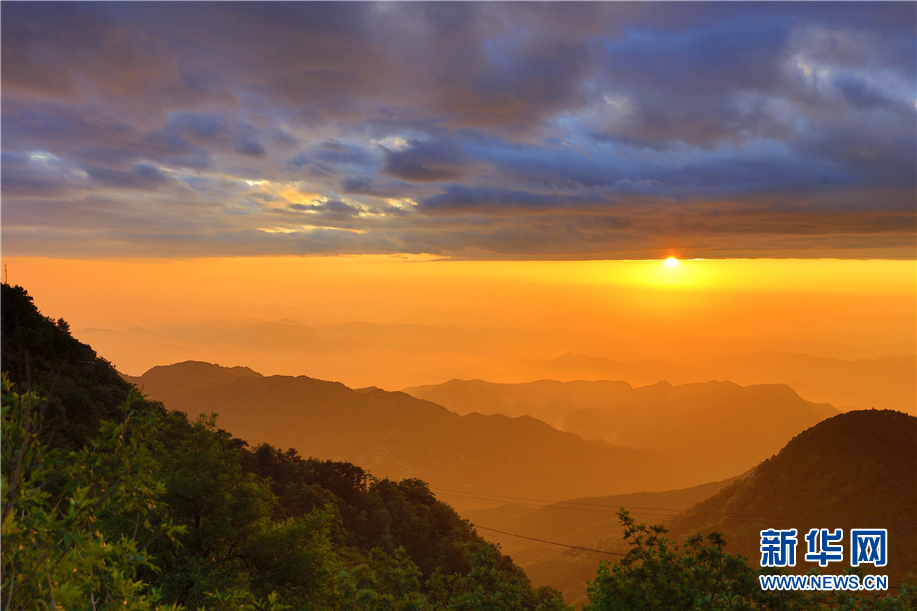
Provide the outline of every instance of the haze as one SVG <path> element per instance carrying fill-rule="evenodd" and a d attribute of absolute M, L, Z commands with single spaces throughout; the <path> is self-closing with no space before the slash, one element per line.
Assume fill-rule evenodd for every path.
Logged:
<path fill-rule="evenodd" d="M 768 351 L 850 360 L 914 354 L 915 298 L 914 263 L 906 261 L 778 260 L 681 261 L 675 268 L 658 261 L 468 262 L 362 256 L 348 257 L 198 259 L 185 261 L 106 262 L 26 258 L 8 258 L 9 274 L 28 287 L 52 317 L 65 317 L 78 336 L 89 342 L 127 374 L 138 375 L 155 365 L 190 359 L 249 366 L 265 374 L 307 375 L 342 381 L 354 387 L 373 385 L 395 390 L 408 386 L 479 377 L 493 381 L 526 381 L 548 377 L 559 379 L 600 379 L 580 365 L 563 372 L 517 371 L 571 353 L 622 361 L 658 360 L 700 366 L 719 357 Z M 702 371 L 693 377 L 683 372 L 658 376 L 674 383 L 726 378 Z M 287 332 L 269 328 L 267 321 L 285 321 Z M 637 385 L 659 381 L 622 376 Z M 226 334 L 249 327 L 248 336 Z"/>

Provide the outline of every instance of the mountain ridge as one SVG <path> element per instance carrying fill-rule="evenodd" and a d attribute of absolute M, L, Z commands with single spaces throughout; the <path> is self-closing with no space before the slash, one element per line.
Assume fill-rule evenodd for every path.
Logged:
<path fill-rule="evenodd" d="M 745 471 L 777 451 L 798 432 L 838 412 L 831 405 L 806 402 L 787 385 L 774 384 L 741 386 L 731 381 L 712 381 L 674 386 L 664 381 L 637 388 L 620 381 L 582 381 L 562 382 L 550 380 L 519 384 L 502 384 L 479 381 L 453 380 L 440 385 L 409 388 L 405 392 L 438 403 L 461 414 L 474 410 L 488 414 L 501 413 L 512 416 L 528 413 L 560 429 L 628 446 L 664 452 L 675 457 L 705 481 L 717 481 Z"/>
<path fill-rule="evenodd" d="M 166 366 L 132 381 L 142 386 L 152 399 L 163 400 L 167 407 L 191 414 L 218 412 L 220 427 L 255 444 L 265 442 L 278 446 L 296 448 L 301 454 L 359 464 L 376 474 L 394 479 L 417 477 L 435 486 L 457 489 L 472 487 L 486 492 L 511 493 L 521 496 L 543 495 L 547 491 L 557 498 L 679 487 L 697 482 L 664 454 L 604 442 L 587 441 L 573 433 L 560 431 L 532 417 L 512 418 L 503 415 L 457 414 L 442 406 L 401 393 L 376 390 L 361 393 L 338 382 L 329 382 L 301 376 L 255 376 L 195 362 Z M 182 381 L 202 369 L 219 373 L 204 381 Z"/>

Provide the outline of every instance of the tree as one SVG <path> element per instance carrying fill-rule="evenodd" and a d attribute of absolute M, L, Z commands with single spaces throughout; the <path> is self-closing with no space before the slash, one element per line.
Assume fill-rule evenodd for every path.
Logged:
<path fill-rule="evenodd" d="M 777 611 L 837 609 L 852 610 L 914 610 L 914 591 L 906 586 L 899 597 L 860 596 L 843 591 L 830 592 L 762 591 L 758 577 L 766 571 L 749 568 L 744 556 L 725 554 L 726 542 L 719 533 L 690 535 L 682 548 L 665 537 L 666 529 L 661 526 L 638 525 L 624 508 L 618 515 L 624 526 L 624 540 L 630 542 L 631 549 L 622 560 L 613 565 L 602 561 L 595 580 L 589 583 L 587 590 L 590 602 L 583 607 L 584 611 L 665 611 L 694 610 L 714 611 L 767 609 Z"/>
<path fill-rule="evenodd" d="M 241 465 L 242 453 L 229 434 L 216 428 L 216 415 L 202 416 L 189 427 L 185 438 L 159 447 L 158 454 L 165 474 L 167 515 L 170 521 L 185 524 L 185 530 L 175 541 L 166 543 L 159 550 L 163 572 L 160 580 L 166 600 L 192 606 L 206 605 L 216 592 L 250 592 L 258 598 L 277 591 L 285 602 L 295 602 L 298 608 L 324 608 L 326 601 L 333 600 L 332 577 L 337 567 L 336 556 L 328 536 L 331 514 L 323 510 L 314 510 L 304 515 L 278 520 L 273 519 L 277 499 L 271 491 L 271 482 L 243 472 Z"/>
<path fill-rule="evenodd" d="M 347 608 L 357 611 L 421 611 L 429 608 L 426 597 L 420 591 L 421 572 L 406 554 L 403 548 L 397 548 L 393 555 L 386 554 L 381 548 L 373 548 L 369 553 L 363 563 L 342 572 L 338 578 L 340 591 Z"/>
<path fill-rule="evenodd" d="M 137 532 L 142 527 L 153 537 L 173 538 L 182 529 L 164 520 L 153 526 L 149 520 L 165 488 L 156 478 L 156 464 L 145 442 L 157 429 L 153 415 L 132 409 L 137 395 L 131 394 L 120 408 L 120 421 L 103 421 L 98 436 L 80 450 L 53 449 L 42 441 L 50 403 L 30 392 L 14 393 L 5 372 L 2 379 L 2 609 L 86 608 L 152 610 L 161 596 L 138 577 L 139 570 L 155 570 L 146 542 L 125 534 L 125 526 Z"/>

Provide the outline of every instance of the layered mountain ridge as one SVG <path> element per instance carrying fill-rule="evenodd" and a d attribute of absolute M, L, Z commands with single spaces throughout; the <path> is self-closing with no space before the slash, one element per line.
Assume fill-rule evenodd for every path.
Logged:
<path fill-rule="evenodd" d="M 731 382 L 714 381 L 673 386 L 665 382 L 634 389 L 628 383 L 617 381 L 586 381 L 560 382 L 548 380 L 522 384 L 497 384 L 476 380 L 469 381 L 453 380 L 442 385 L 408 388 L 405 392 L 440 404 L 460 414 L 474 411 L 486 414 L 531 415 L 565 431 L 624 445 L 666 453 L 704 481 L 721 480 L 743 472 L 776 452 L 796 433 L 838 413 L 832 406 L 804 401 L 789 386 L 776 384 L 740 386 Z"/>
<path fill-rule="evenodd" d="M 262 376 L 244 368 L 224 368 L 195 361 L 155 368 L 139 378 L 128 378 L 153 399 L 162 400 L 168 408 L 186 412 L 193 417 L 200 413 L 219 413 L 219 426 L 255 445 L 264 441 L 278 446 L 296 448 L 302 455 L 352 462 L 371 470 L 374 476 L 395 479 L 417 477 L 435 487 L 495 494 L 560 498 L 678 488 L 700 482 L 662 453 L 616 445 L 600 440 L 585 440 L 576 434 L 559 431 L 533 417 L 471 414 L 461 416 L 441 406 L 400 393 L 377 390 L 355 391 L 339 383 L 298 376 Z M 455 501 L 459 508 L 474 505 L 474 500 Z"/>

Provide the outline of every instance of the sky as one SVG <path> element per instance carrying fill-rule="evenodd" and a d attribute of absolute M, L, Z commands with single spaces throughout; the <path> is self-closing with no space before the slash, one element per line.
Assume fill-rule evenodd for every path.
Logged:
<path fill-rule="evenodd" d="M 400 255 L 479 260 L 750 258 L 914 259 L 917 251 L 917 32 L 916 3 L 333 3 L 21 3 L 2 6 L 2 256 L 91 260 L 182 259 L 314 255 Z"/>
<path fill-rule="evenodd" d="M 917 6 L 912 2 L 638 3 L 80 2 L 11 2 L 2 4 L 2 225 L 3 277 L 26 288 L 44 314 L 69 321 L 75 334 L 128 373 L 189 358 L 396 389 L 416 380 L 489 375 L 530 359 L 554 360 L 567 352 L 621 360 L 657 359 L 690 363 L 763 350 L 804 353 L 822 358 L 867 359 L 917 352 Z M 292 321 L 316 328 L 266 327 L 232 336 L 243 322 Z M 433 327 L 333 327 L 352 322 Z M 218 328 L 230 334 L 203 344 L 200 335 Z"/>

